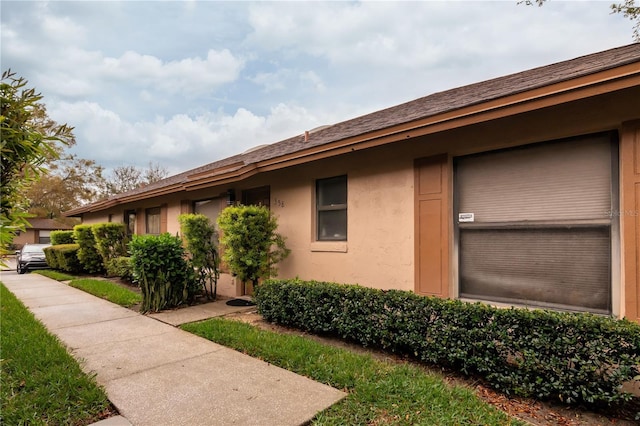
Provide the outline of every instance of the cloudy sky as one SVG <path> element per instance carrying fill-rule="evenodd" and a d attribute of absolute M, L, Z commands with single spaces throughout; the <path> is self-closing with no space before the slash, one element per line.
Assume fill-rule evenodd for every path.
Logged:
<path fill-rule="evenodd" d="M 335 123 L 436 92 L 632 43 L 632 22 L 609 11 L 610 1 L 582 2 L 551 1 L 544 7 L 527 7 L 514 1 L 324 2 L 109 1 L 1 1 L 1 69 L 10 68 L 43 94 L 50 117 L 75 127 L 77 145 L 72 151 L 105 167 L 159 163 L 175 174 L 246 150 L 256 145 L 275 142 L 321 125 Z"/>

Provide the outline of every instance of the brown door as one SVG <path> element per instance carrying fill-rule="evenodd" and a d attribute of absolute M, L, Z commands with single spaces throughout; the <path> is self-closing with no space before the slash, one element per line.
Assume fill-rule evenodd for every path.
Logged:
<path fill-rule="evenodd" d="M 416 230 L 415 241 L 415 291 L 419 294 L 449 297 L 449 198 L 448 194 L 449 168 L 447 155 L 440 155 L 416 160 L 415 165 L 415 226 Z"/>

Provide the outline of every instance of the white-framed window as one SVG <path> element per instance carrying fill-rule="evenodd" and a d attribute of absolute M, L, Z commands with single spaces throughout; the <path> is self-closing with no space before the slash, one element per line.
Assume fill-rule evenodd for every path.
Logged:
<path fill-rule="evenodd" d="M 347 241 L 347 176 L 343 175 L 324 179 L 318 179 L 316 182 L 316 241 Z"/>

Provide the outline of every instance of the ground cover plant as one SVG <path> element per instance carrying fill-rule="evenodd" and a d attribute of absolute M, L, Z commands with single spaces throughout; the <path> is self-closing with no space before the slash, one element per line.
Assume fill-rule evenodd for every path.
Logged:
<path fill-rule="evenodd" d="M 2 342 L 2 356 L 0 372 L 0 394 L 2 403 L 0 423 L 8 425 L 78 425 L 89 424 L 114 414 L 105 392 L 98 386 L 93 378 L 84 374 L 77 363 L 67 352 L 60 342 L 45 329 L 24 306 L 4 285 L 0 285 L 1 309 L 1 320 L 0 335 Z"/>
<path fill-rule="evenodd" d="M 495 425 L 522 424 L 477 398 L 471 389 L 459 386 L 450 386 L 441 377 L 409 364 L 398 364 L 377 360 L 366 354 L 357 354 L 348 350 L 327 345 L 299 336 L 281 334 L 263 330 L 241 322 L 217 318 L 202 322 L 182 325 L 182 329 L 320 382 L 348 392 L 348 396 L 342 401 L 316 416 L 312 423 L 320 425 L 362 425 L 385 424 L 448 425 L 472 424 Z"/>
<path fill-rule="evenodd" d="M 84 291 L 124 307 L 130 307 L 142 302 L 142 295 L 107 280 L 89 279 L 83 278 L 85 279 L 74 279 L 69 284 L 70 286 Z"/>
<path fill-rule="evenodd" d="M 586 406 L 595 409 L 609 408 L 632 418 L 638 416 L 638 399 L 622 390 L 622 383 L 640 380 L 640 325 L 628 321 L 587 314 L 576 314 L 524 309 L 499 309 L 483 304 L 424 297 L 409 292 L 394 290 L 384 291 L 357 286 L 295 280 L 270 280 L 260 286 L 255 298 L 261 315 L 267 320 L 284 326 L 297 328 L 314 333 L 336 336 L 359 344 L 409 356 L 432 365 L 447 367 L 471 376 L 483 378 L 490 386 L 507 394 Z"/>

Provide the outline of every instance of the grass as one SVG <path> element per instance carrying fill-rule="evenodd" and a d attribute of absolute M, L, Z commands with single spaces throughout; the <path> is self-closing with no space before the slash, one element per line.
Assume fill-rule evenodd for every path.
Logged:
<path fill-rule="evenodd" d="M 357 354 L 348 350 L 322 344 L 302 337 L 265 331 L 241 322 L 216 318 L 198 323 L 185 324 L 181 328 L 205 338 L 347 392 L 348 396 L 337 404 L 317 415 L 312 423 L 319 425 L 471 425 L 523 425 L 476 397 L 471 389 L 447 384 L 440 376 L 426 372 L 415 365 L 394 363 L 377 360 L 368 355 Z"/>
<path fill-rule="evenodd" d="M 68 281 L 78 278 L 75 276 L 71 275 L 61 272 L 54 270 L 39 270 L 33 272 L 47 277 L 58 281 Z"/>
<path fill-rule="evenodd" d="M 69 284 L 69 285 L 124 307 L 129 307 L 142 302 L 142 295 L 106 280 L 88 279 L 74 279 Z"/>
<path fill-rule="evenodd" d="M 0 377 L 1 424 L 14 425 L 87 425 L 112 414 L 111 406 L 104 391 L 96 383 L 93 377 L 84 374 L 77 363 L 67 352 L 57 338 L 48 333 L 44 327 L 24 306 L 4 285 L 0 285 L 1 317 L 0 337 L 2 342 L 2 353 Z"/>

